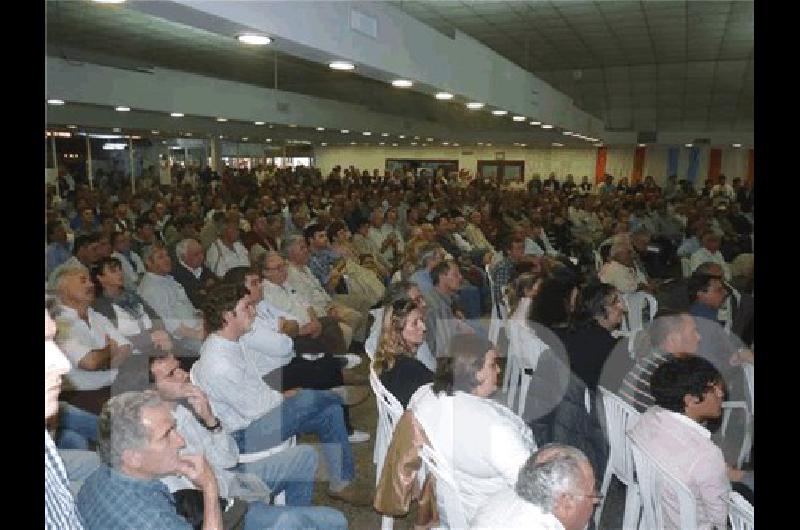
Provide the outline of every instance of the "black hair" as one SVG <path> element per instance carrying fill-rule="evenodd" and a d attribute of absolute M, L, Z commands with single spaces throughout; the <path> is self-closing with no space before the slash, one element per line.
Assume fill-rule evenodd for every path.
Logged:
<path fill-rule="evenodd" d="M 210 332 L 221 330 L 225 324 L 223 316 L 226 312 L 233 311 L 240 300 L 249 294 L 243 282 L 235 285 L 227 282 L 220 282 L 210 288 L 203 305 L 203 312 L 207 327 L 206 329 Z"/>
<path fill-rule="evenodd" d="M 98 242 L 99 238 L 98 234 L 94 233 L 89 234 L 83 234 L 76 236 L 74 241 L 73 248 L 73 255 L 77 256 L 80 249 L 84 247 Z"/>
<path fill-rule="evenodd" d="M 318 223 L 313 223 L 305 228 L 303 231 L 303 235 L 306 241 L 306 242 L 310 244 L 310 240 L 312 240 L 317 233 L 322 232 L 326 232 L 325 228 L 322 224 Z"/>
<path fill-rule="evenodd" d="M 722 375 L 711 362 L 699 356 L 692 355 L 682 358 L 673 357 L 655 369 L 650 378 L 650 391 L 657 405 L 665 409 L 682 414 L 685 412 L 684 396 L 688 395 L 696 397 L 702 401 L 705 393 L 712 384 L 723 383 Z"/>
<path fill-rule="evenodd" d="M 599 279 L 593 278 L 581 291 L 575 313 L 575 320 L 578 325 L 587 325 L 599 318 L 608 318 L 608 297 L 615 293 L 616 289 L 614 286 L 600 282 Z"/>
<path fill-rule="evenodd" d="M 438 356 L 432 389 L 435 394 L 444 393 L 451 396 L 457 391 L 463 391 L 468 393 L 475 389 L 480 383 L 477 378 L 477 373 L 484 367 L 486 353 L 495 347 L 492 343 L 478 334 L 456 334 L 451 338 L 445 355 Z"/>
<path fill-rule="evenodd" d="M 335 237 L 337 233 L 348 228 L 344 222 L 340 220 L 335 220 L 330 223 L 327 229 L 327 235 L 330 242 L 333 242 Z"/>
<path fill-rule="evenodd" d="M 687 281 L 687 289 L 690 303 L 694 303 L 696 301 L 698 292 L 707 292 L 713 279 L 714 280 L 721 280 L 721 276 L 695 271 Z"/>
<path fill-rule="evenodd" d="M 56 221 L 46 225 L 46 233 L 47 241 L 52 243 L 54 233 L 57 227 L 65 228 L 64 224 L 60 221 Z"/>
<path fill-rule="evenodd" d="M 443 260 L 432 269 L 430 273 L 431 279 L 434 286 L 439 284 L 440 277 L 448 273 L 451 267 L 452 266 L 456 266 L 456 263 L 452 260 Z"/>
<path fill-rule="evenodd" d="M 544 279 L 537 295 L 533 300 L 530 307 L 528 319 L 548 327 L 555 325 L 570 324 L 574 316 L 569 307 L 571 294 L 579 285 L 579 279 L 577 275 L 566 269 L 558 269 Z M 580 299 L 576 305 L 580 306 Z"/>

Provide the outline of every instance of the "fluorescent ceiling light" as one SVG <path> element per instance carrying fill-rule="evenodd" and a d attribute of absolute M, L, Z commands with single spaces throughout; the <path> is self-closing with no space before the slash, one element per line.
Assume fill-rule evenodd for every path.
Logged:
<path fill-rule="evenodd" d="M 393 148 L 394 147 L 396 147 L 399 145 L 396 143 L 392 143 Z"/>
<path fill-rule="evenodd" d="M 355 69 L 355 64 L 345 61 L 333 61 L 329 63 L 329 68 L 334 70 L 345 71 L 351 71 Z"/>
<path fill-rule="evenodd" d="M 385 144 L 385 142 L 379 142 L 380 147 L 381 146 L 384 146 Z"/>
<path fill-rule="evenodd" d="M 115 127 L 111 129 L 113 130 L 111 131 L 116 132 L 121 132 L 121 128 L 117 127 Z"/>
<path fill-rule="evenodd" d="M 151 134 L 155 135 L 159 135 L 160 134 L 158 130 L 151 130 Z"/>
<path fill-rule="evenodd" d="M 291 128 L 297 128 L 297 124 L 288 124 L 288 127 Z"/>
<path fill-rule="evenodd" d="M 411 80 L 403 79 L 396 79 L 391 82 L 392 86 L 399 88 L 409 88 L 413 86 L 413 82 Z"/>
<path fill-rule="evenodd" d="M 478 146 L 482 146 L 484 145 L 483 142 L 478 142 L 477 144 Z"/>
<path fill-rule="evenodd" d="M 386 132 L 382 132 L 381 135 L 383 137 L 388 137 L 389 135 L 390 134 Z"/>
<path fill-rule="evenodd" d="M 75 129 L 78 127 L 75 125 L 67 125 L 67 128 L 71 129 Z"/>
<path fill-rule="evenodd" d="M 693 144 L 691 143 L 687 143 L 686 142 L 685 147 L 689 148 L 693 147 Z"/>
<path fill-rule="evenodd" d="M 216 120 L 218 122 L 227 122 L 228 120 L 227 118 L 221 117 L 217 117 Z"/>
<path fill-rule="evenodd" d="M 325 128 L 323 127 L 317 127 L 316 130 L 319 131 L 325 131 Z"/>
<path fill-rule="evenodd" d="M 62 100 L 58 99 L 48 99 L 47 102 L 48 104 L 53 105 L 63 105 L 66 103 Z"/>
<path fill-rule="evenodd" d="M 563 147 L 563 144 L 557 142 L 553 142 L 552 145 L 554 147 Z"/>
<path fill-rule="evenodd" d="M 169 116 L 177 118 L 184 117 L 184 114 L 182 113 L 177 112 L 172 112 Z"/>
<path fill-rule="evenodd" d="M 398 138 L 403 139 L 405 139 L 406 136 L 404 135 L 399 135 Z"/>
<path fill-rule="evenodd" d="M 243 43 L 253 45 L 267 45 L 271 43 L 272 39 L 265 35 L 247 33 L 236 36 L 238 40 Z"/>
<path fill-rule="evenodd" d="M 602 143 L 594 143 L 596 144 L 592 144 L 596 147 L 603 147 L 604 144 Z"/>
<path fill-rule="evenodd" d="M 104 149 L 102 150 L 123 150 L 126 148 L 127 144 L 123 143 L 104 143 L 102 148 Z"/>
<path fill-rule="evenodd" d="M 365 131 L 361 133 L 363 134 L 361 135 L 367 136 L 371 136 L 372 133 L 369 131 Z"/>
<path fill-rule="evenodd" d="M 453 143 L 454 148 L 455 147 L 459 147 L 461 145 L 458 143 Z"/>
<path fill-rule="evenodd" d="M 115 109 L 115 111 L 122 112 L 129 112 L 131 109 L 129 107 L 123 106 L 116 106 Z"/>
<path fill-rule="evenodd" d="M 343 134 L 348 134 L 350 131 L 346 129 L 342 129 L 340 132 Z"/>
<path fill-rule="evenodd" d="M 248 141 L 248 137 L 244 137 L 243 136 L 242 141 L 246 142 Z"/>
<path fill-rule="evenodd" d="M 534 126 L 538 126 L 542 124 L 540 123 L 542 122 L 538 121 L 535 120 L 530 122 L 530 125 Z"/>
<path fill-rule="evenodd" d="M 327 143 L 323 142 L 319 145 L 321 145 L 323 147 L 327 146 Z"/>
<path fill-rule="evenodd" d="M 488 147 L 491 147 L 492 145 L 492 143 L 486 143 L 487 148 Z"/>
<path fill-rule="evenodd" d="M 507 110 L 497 109 L 496 110 L 492 110 L 491 113 L 496 116 L 503 116 L 508 114 L 508 112 Z"/>
<path fill-rule="evenodd" d="M 735 148 L 741 148 L 742 146 L 743 145 L 739 143 L 736 143 L 732 144 L 732 147 Z"/>
<path fill-rule="evenodd" d="M 576 134 L 571 131 L 563 131 L 563 133 L 562 134 L 566 136 L 574 136 L 572 135 Z M 574 135 L 579 137 L 581 136 L 579 135 Z"/>
<path fill-rule="evenodd" d="M 358 144 L 356 142 L 352 142 L 351 141 L 350 145 L 354 146 Z"/>
<path fill-rule="evenodd" d="M 265 122 L 261 121 L 257 121 L 253 123 L 258 126 L 262 126 L 265 125 Z"/>
<path fill-rule="evenodd" d="M 520 146 L 523 147 L 527 147 L 527 144 L 525 143 L 521 143 Z"/>
<path fill-rule="evenodd" d="M 186 132 L 185 135 L 187 137 L 191 137 L 192 135 L 192 133 L 190 132 Z"/>
<path fill-rule="evenodd" d="M 449 142 L 442 142 L 442 145 L 447 146 L 449 145 Z"/>
<path fill-rule="evenodd" d="M 120 4 L 125 2 L 127 0 L 91 0 L 94 2 L 100 4 Z"/>
<path fill-rule="evenodd" d="M 639 142 L 638 147 L 646 147 L 646 144 L 644 143 L 640 143 Z"/>
<path fill-rule="evenodd" d="M 446 92 L 439 92 L 435 94 L 435 98 L 438 100 L 449 100 L 453 99 L 454 95 L 450 93 Z"/>
<path fill-rule="evenodd" d="M 428 137 L 427 139 L 426 137 L 426 141 L 429 142 L 433 142 L 434 139 L 432 137 Z"/>
<path fill-rule="evenodd" d="M 526 118 L 527 117 L 518 115 L 519 116 L 515 116 L 511 119 L 516 122 L 522 122 L 526 120 Z"/>
<path fill-rule="evenodd" d="M 471 110 L 475 110 L 482 109 L 485 105 L 484 103 L 480 102 L 468 102 L 466 105 L 467 108 Z"/>
<path fill-rule="evenodd" d="M 266 142 L 268 143 L 272 141 L 272 139 L 270 138 L 266 138 L 265 141 Z"/>
<path fill-rule="evenodd" d="M 540 126 L 544 129 L 551 129 L 555 126 L 548 124 L 543 124 Z"/>

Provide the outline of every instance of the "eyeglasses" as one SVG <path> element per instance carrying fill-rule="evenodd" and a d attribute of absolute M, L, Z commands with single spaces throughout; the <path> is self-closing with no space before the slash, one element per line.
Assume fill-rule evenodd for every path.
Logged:
<path fill-rule="evenodd" d="M 594 504 L 598 504 L 604 499 L 604 495 L 590 494 L 571 494 L 575 497 L 581 497 L 588 498 L 592 499 L 592 503 Z"/>

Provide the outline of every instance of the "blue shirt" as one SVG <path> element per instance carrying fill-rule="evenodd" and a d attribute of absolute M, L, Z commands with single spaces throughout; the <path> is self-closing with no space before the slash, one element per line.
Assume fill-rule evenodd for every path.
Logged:
<path fill-rule="evenodd" d="M 697 317 L 701 317 L 720 324 L 721 325 L 725 323 L 718 321 L 718 311 L 711 308 L 703 304 L 698 302 L 694 302 L 689 308 L 689 312 L 692 316 Z"/>
<path fill-rule="evenodd" d="M 412 274 L 409 280 L 416 283 L 420 290 L 423 295 L 428 295 L 434 288 L 430 273 L 426 268 L 421 268 Z"/>
<path fill-rule="evenodd" d="M 110 468 L 106 465 L 101 465 L 85 482 L 78 495 L 78 507 L 88 530 L 127 530 L 131 529 L 142 530 L 193 530 L 191 525 L 176 512 L 175 502 L 166 485 L 157 479 L 145 480 L 130 477 Z"/>
<path fill-rule="evenodd" d="M 69 489 L 69 481 L 63 463 L 47 430 L 45 430 L 45 529 L 61 530 L 70 529 L 80 530 L 84 528 L 81 518 Z"/>
<path fill-rule="evenodd" d="M 60 265 L 68 260 L 72 256 L 69 243 L 64 244 L 53 242 L 47 246 L 46 253 L 46 270 L 47 278 Z"/>
<path fill-rule="evenodd" d="M 308 265 L 310 269 L 323 286 L 327 285 L 330 275 L 331 266 L 342 257 L 339 253 L 329 248 L 319 250 L 315 251 L 311 254 Z"/>

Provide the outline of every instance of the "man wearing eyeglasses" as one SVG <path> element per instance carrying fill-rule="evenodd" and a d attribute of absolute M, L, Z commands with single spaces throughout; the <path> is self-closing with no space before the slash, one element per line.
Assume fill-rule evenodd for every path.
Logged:
<path fill-rule="evenodd" d="M 595 507 L 603 497 L 595 493 L 595 478 L 592 466 L 583 452 L 571 446 L 559 444 L 548 444 L 533 454 L 521 468 L 514 491 L 503 490 L 494 495 L 479 511 L 469 527 L 482 530 L 499 529 L 578 530 L 585 529 Z"/>

